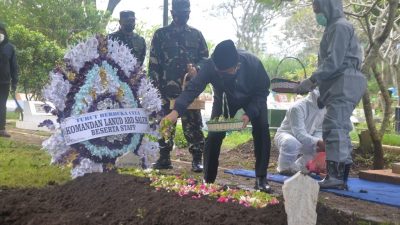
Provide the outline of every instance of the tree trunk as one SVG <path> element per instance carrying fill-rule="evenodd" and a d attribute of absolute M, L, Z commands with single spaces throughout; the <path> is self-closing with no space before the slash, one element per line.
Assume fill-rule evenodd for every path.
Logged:
<path fill-rule="evenodd" d="M 111 15 L 114 11 L 114 10 L 118 4 L 119 4 L 121 0 L 109 0 L 107 7 L 107 11 L 111 13 Z"/>
<path fill-rule="evenodd" d="M 374 157 L 373 168 L 376 169 L 382 169 L 384 164 L 382 147 L 381 138 L 376 128 L 376 125 L 374 119 L 373 121 L 372 108 L 369 91 L 367 90 L 362 98 L 364 111 L 367 124 L 371 137 L 374 148 Z"/>
<path fill-rule="evenodd" d="M 380 32 L 376 34 L 369 34 L 370 37 L 375 37 L 372 39 L 370 39 L 370 47 L 366 53 L 366 56 L 362 66 L 362 71 L 364 74 L 368 74 L 376 63 L 378 58 L 380 49 L 383 44 L 389 36 L 390 32 L 393 28 L 394 21 L 396 17 L 397 11 L 399 4 L 399 0 L 388 0 L 389 5 L 387 9 L 387 17 L 379 17 L 380 20 L 386 19 L 383 30 L 374 30 L 374 32 Z M 373 162 L 374 169 L 383 169 L 384 164 L 382 146 L 382 135 L 381 137 L 382 129 L 378 133 L 375 122 L 373 119 L 372 110 L 369 91 L 367 90 L 363 97 L 363 103 L 364 111 L 368 127 L 370 132 L 374 147 L 374 164 Z M 385 86 L 383 82 L 381 77 L 376 75 L 375 73 L 375 77 L 378 83 L 380 89 L 386 101 L 386 98 L 388 94 Z M 381 21 L 377 21 L 376 24 L 383 22 Z M 390 104 L 387 101 L 386 104 Z"/>
<path fill-rule="evenodd" d="M 380 140 L 375 140 L 373 139 L 374 150 L 374 154 L 373 167 L 375 169 L 383 169 L 384 167 L 384 159 L 383 154 L 382 141 Z"/>
<path fill-rule="evenodd" d="M 381 140 L 387 128 L 388 127 L 390 122 L 390 118 L 392 114 L 392 109 L 391 107 L 392 103 L 391 99 L 387 90 L 387 86 L 383 79 L 383 74 L 379 73 L 377 69 L 377 65 L 373 64 L 371 68 L 377 81 L 379 87 L 381 91 L 382 102 L 383 112 L 383 117 L 382 122 L 379 134 Z"/>

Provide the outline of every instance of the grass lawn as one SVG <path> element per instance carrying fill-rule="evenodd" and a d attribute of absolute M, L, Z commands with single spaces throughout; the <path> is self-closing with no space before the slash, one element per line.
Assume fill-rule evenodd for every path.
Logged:
<path fill-rule="evenodd" d="M 251 128 L 248 128 L 241 131 L 237 131 L 227 132 L 222 144 L 222 149 L 231 149 L 239 145 L 247 142 L 252 139 Z M 174 141 L 174 143 L 177 147 L 182 148 L 187 148 L 188 144 L 185 138 L 183 132 L 182 127 L 179 123 L 176 127 L 176 133 Z M 207 133 L 205 130 L 204 135 L 204 137 L 207 137 Z"/>
<path fill-rule="evenodd" d="M 247 142 L 252 139 L 251 129 L 247 129 L 240 131 L 238 131 L 228 132 L 222 144 L 222 149 L 230 149 L 234 148 L 239 145 Z"/>
<path fill-rule="evenodd" d="M 18 120 L 20 116 L 20 113 L 15 112 L 7 111 L 6 115 L 6 119 Z"/>
<path fill-rule="evenodd" d="M 26 145 L 20 143 L 16 143 L 0 137 L 0 187 L 16 188 L 37 187 L 42 187 L 50 183 L 56 183 L 60 184 L 70 180 L 70 169 L 68 168 L 62 169 L 56 166 L 50 166 L 50 156 L 45 151 L 40 149 L 38 146 Z"/>
<path fill-rule="evenodd" d="M 400 135 L 392 133 L 385 133 L 385 134 L 383 137 L 382 143 L 383 145 L 400 146 Z M 357 142 L 359 142 L 358 132 L 356 131 L 352 131 L 350 134 L 351 140 Z"/>

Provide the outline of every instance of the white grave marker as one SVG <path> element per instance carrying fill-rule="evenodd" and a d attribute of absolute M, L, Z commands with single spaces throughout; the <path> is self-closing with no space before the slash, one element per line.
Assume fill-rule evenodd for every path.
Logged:
<path fill-rule="evenodd" d="M 142 165 L 141 160 L 139 156 L 130 151 L 119 157 L 117 159 L 115 163 L 116 167 L 121 168 L 142 168 Z"/>
<path fill-rule="evenodd" d="M 317 217 L 316 208 L 318 197 L 319 190 L 319 186 L 317 182 L 309 176 L 302 174 L 299 172 L 293 176 L 285 181 L 283 187 L 282 187 L 285 204 L 285 209 L 287 216 L 288 221 L 288 225 L 315 225 L 317 221 Z"/>
<path fill-rule="evenodd" d="M 50 113 L 46 113 L 42 106 L 45 104 L 44 102 L 38 101 L 24 101 L 22 107 L 24 111 L 24 114 L 23 121 L 17 121 L 16 126 L 16 127 L 21 129 L 36 130 L 48 131 L 50 130 L 46 127 L 38 127 L 39 124 L 48 119 L 54 121 L 52 122 L 56 125 L 57 124 L 56 120 L 58 118 Z M 51 103 L 47 102 L 46 103 L 54 108 L 54 107 Z"/>

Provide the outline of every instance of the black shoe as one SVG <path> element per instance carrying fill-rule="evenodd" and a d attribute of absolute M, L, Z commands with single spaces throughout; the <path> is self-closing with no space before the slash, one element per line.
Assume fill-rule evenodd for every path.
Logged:
<path fill-rule="evenodd" d="M 208 180 L 205 178 L 203 178 L 202 183 L 205 184 L 211 184 L 215 182 L 215 181 Z"/>
<path fill-rule="evenodd" d="M 192 166 L 191 170 L 194 172 L 199 173 L 203 172 L 202 157 L 202 152 L 201 149 L 203 148 L 196 145 L 194 146 L 193 145 L 191 149 L 188 150 L 191 152 L 192 156 Z M 193 147 L 197 146 L 196 148 Z"/>
<path fill-rule="evenodd" d="M 257 177 L 256 180 L 255 185 L 255 189 L 258 190 L 263 191 L 261 192 L 271 193 L 272 191 L 271 187 L 269 186 L 267 180 L 265 176 L 260 176 L 262 177 Z"/>
<path fill-rule="evenodd" d="M 152 168 L 155 169 L 172 169 L 173 167 L 170 160 L 168 159 L 169 160 L 164 159 L 161 159 L 157 160 L 157 162 L 152 164 Z"/>
<path fill-rule="evenodd" d="M 201 160 L 200 162 L 195 160 L 193 160 L 192 163 L 192 169 L 190 169 L 194 172 L 199 173 L 203 172 L 203 165 L 201 164 Z"/>
<path fill-rule="evenodd" d="M 171 169 L 173 168 L 171 164 L 170 156 L 170 152 L 171 152 L 169 148 L 165 147 L 164 148 L 160 148 L 160 154 L 159 159 L 155 162 L 157 163 L 153 163 L 152 168 L 155 169 Z"/>

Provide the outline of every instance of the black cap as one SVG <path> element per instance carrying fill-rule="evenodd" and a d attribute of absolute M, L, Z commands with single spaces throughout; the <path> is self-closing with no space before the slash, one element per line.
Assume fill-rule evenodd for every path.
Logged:
<path fill-rule="evenodd" d="M 121 11 L 120 14 L 120 19 L 124 19 L 133 18 L 131 17 L 135 18 L 135 14 L 134 12 L 129 10 L 124 10 L 126 11 Z"/>
<path fill-rule="evenodd" d="M 238 54 L 235 46 L 233 41 L 231 40 L 226 40 L 221 42 L 216 46 L 214 51 L 211 57 L 216 67 L 220 70 L 225 70 L 232 67 L 236 66 L 238 63 Z"/>
<path fill-rule="evenodd" d="M 190 1 L 188 0 L 172 0 L 172 9 L 173 11 L 190 12 Z"/>

